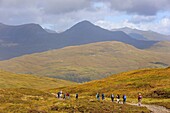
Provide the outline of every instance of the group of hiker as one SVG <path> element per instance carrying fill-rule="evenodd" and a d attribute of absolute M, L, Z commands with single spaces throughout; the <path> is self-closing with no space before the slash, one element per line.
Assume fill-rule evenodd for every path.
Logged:
<path fill-rule="evenodd" d="M 64 93 L 61 91 L 59 91 L 56 95 L 57 98 L 68 99 L 70 99 L 70 94 L 68 93 Z M 120 94 L 117 94 L 115 98 L 114 93 L 113 95 L 112 93 L 110 96 L 112 102 L 114 102 L 115 99 L 116 98 L 117 103 L 120 103 L 120 98 L 121 98 Z M 138 95 L 138 105 L 141 106 L 142 96 L 140 92 Z M 127 103 L 126 102 L 126 100 L 127 98 L 125 94 L 122 96 L 123 104 Z M 97 100 L 100 101 L 100 95 L 98 92 L 96 95 Z M 103 92 L 101 95 L 101 99 L 104 100 L 105 100 L 105 95 Z M 75 95 L 76 101 L 79 97 L 78 93 L 77 92 Z"/>
<path fill-rule="evenodd" d="M 122 96 L 123 102 L 124 105 L 126 102 L 126 96 L 125 94 Z M 116 97 L 117 99 L 117 103 L 120 103 L 120 95 L 118 93 Z M 111 94 L 110 97 L 112 102 L 114 102 L 114 98 L 115 98 L 114 94 Z M 96 95 L 97 100 L 100 100 L 100 94 L 98 92 Z M 105 101 L 105 94 L 103 92 L 101 96 L 103 101 L 104 99 Z"/>
<path fill-rule="evenodd" d="M 70 94 L 68 93 L 64 93 L 61 91 L 59 91 L 56 95 L 56 97 L 62 99 L 60 98 L 65 99 L 70 99 Z M 78 99 L 78 92 L 75 96 L 76 99 Z"/>

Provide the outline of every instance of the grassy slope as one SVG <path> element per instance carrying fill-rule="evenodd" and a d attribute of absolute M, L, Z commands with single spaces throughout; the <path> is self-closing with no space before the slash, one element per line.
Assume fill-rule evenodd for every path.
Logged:
<path fill-rule="evenodd" d="M 31 75 L 17 74 L 11 73 L 4 71 L 0 70 L 0 88 L 22 88 L 20 87 L 27 88 L 39 89 L 41 90 L 53 88 L 65 86 L 75 84 L 75 83 L 67 81 L 56 79 L 49 78 L 45 77 L 39 77 Z"/>
<path fill-rule="evenodd" d="M 0 96 L 4 98 L 0 98 L 0 112 L 5 113 L 31 113 L 69 113 L 80 113 L 85 112 L 100 113 L 98 112 L 107 113 L 115 112 L 118 113 L 141 113 L 142 111 L 145 113 L 151 113 L 146 108 L 133 106 L 128 105 L 124 105 L 113 103 L 107 101 L 103 101 L 99 102 L 95 98 L 79 98 L 79 100 L 75 100 L 75 98 L 71 97 L 71 99 L 69 100 L 56 99 L 56 98 L 48 93 L 41 91 L 30 89 L 21 88 L 19 89 L 11 89 L 5 90 L 7 89 L 0 90 Z"/>
<path fill-rule="evenodd" d="M 60 91 L 61 89 L 64 91 L 72 93 L 79 93 L 82 95 L 94 95 L 98 92 L 100 93 L 104 93 L 108 96 L 110 96 L 111 93 L 118 94 L 122 94 L 120 95 L 126 94 L 128 98 L 136 98 L 139 91 L 140 92 L 141 92 L 144 98 L 151 98 L 151 100 L 144 100 L 145 103 L 155 103 L 161 105 L 163 105 L 169 108 L 170 108 L 170 99 L 168 100 L 166 99 L 170 98 L 170 68 L 165 68 L 167 69 L 148 69 L 132 71 L 124 73 L 117 74 L 101 80 L 98 80 L 79 85 L 72 87 L 61 88 Z"/>
<path fill-rule="evenodd" d="M 170 65 L 170 54 L 164 53 L 160 53 L 142 50 L 137 49 L 132 46 L 122 43 L 112 41 L 114 42 L 103 42 L 91 44 L 84 45 L 80 46 L 68 47 L 62 49 L 49 51 L 35 54 L 27 55 L 9 60 L 0 62 L 0 68 L 10 71 L 20 73 L 26 73 L 30 74 L 43 75 L 47 76 L 60 78 L 68 80 L 77 81 L 79 82 L 86 81 L 103 78 L 109 75 L 120 72 L 131 70 L 149 67 L 147 68 L 160 67 L 164 67 L 168 65 Z M 155 62 L 159 62 L 160 63 L 155 63 Z"/>

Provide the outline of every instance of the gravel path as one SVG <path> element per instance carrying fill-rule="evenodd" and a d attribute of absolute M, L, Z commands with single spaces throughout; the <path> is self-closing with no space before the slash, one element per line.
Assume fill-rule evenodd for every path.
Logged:
<path fill-rule="evenodd" d="M 150 113 L 170 113 L 170 109 L 168 109 L 162 106 L 154 105 L 150 105 L 142 104 L 141 106 L 147 107 L 147 108 L 153 112 Z M 127 104 L 132 105 L 138 106 L 138 104 L 127 103 Z"/>

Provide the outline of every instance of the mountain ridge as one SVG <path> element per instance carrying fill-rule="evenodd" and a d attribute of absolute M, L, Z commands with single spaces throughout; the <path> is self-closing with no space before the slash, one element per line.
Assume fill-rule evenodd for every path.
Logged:
<path fill-rule="evenodd" d="M 141 40 L 148 40 L 163 41 L 170 41 L 170 35 L 166 35 L 155 32 L 151 30 L 147 31 L 137 29 L 133 29 L 128 27 L 122 27 L 124 28 L 114 29 L 112 30 L 115 31 L 119 30 L 124 32 L 131 36 L 133 38 Z"/>
<path fill-rule="evenodd" d="M 12 27 L 8 27 L 8 29 L 1 29 L 0 32 L 0 40 L 3 40 L 4 42 L 17 44 L 17 46 L 13 47 L 1 47 L 0 45 L 0 53 L 2 53 L 0 56 L 0 60 L 4 60 L 12 58 L 26 54 L 36 53 L 37 52 L 41 52 L 49 50 L 62 48 L 68 46 L 80 45 L 97 42 L 110 41 L 118 41 L 133 45 L 134 46 L 141 49 L 148 48 L 154 44 L 158 42 L 156 41 L 142 41 L 134 39 L 129 36 L 123 32 L 117 31 L 113 32 L 102 28 L 91 23 L 87 21 L 83 21 L 74 25 L 69 29 L 64 32 L 60 33 L 49 33 L 44 30 L 40 25 L 34 24 L 28 24 Z M 32 29 L 33 26 L 37 26 L 33 28 Z M 13 29 L 16 28 L 18 29 Z"/>

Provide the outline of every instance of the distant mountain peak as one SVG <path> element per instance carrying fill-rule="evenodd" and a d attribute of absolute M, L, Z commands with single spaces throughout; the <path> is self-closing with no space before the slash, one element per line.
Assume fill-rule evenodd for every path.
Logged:
<path fill-rule="evenodd" d="M 76 28 L 85 27 L 96 26 L 89 21 L 85 20 L 83 21 L 82 21 L 74 25 L 72 28 Z"/>
<path fill-rule="evenodd" d="M 84 21 L 79 22 L 79 24 L 93 24 L 91 22 L 87 20 L 82 20 Z"/>

